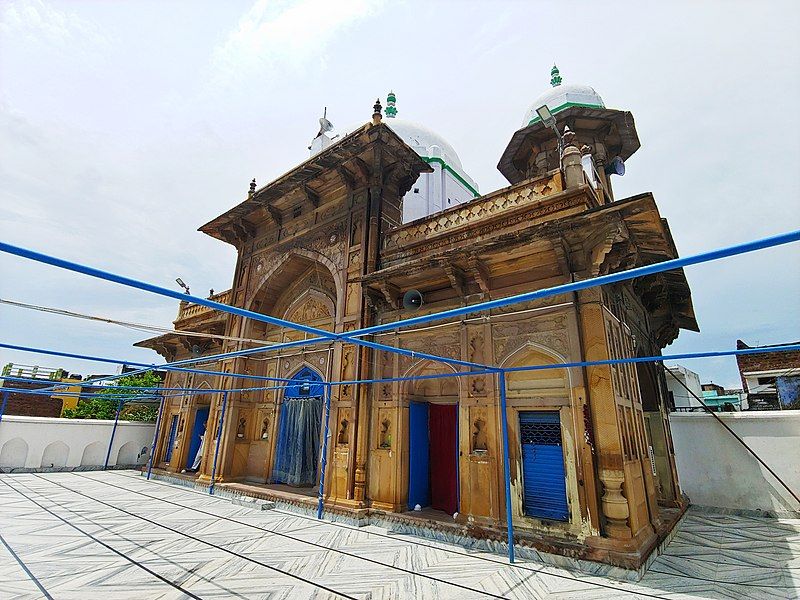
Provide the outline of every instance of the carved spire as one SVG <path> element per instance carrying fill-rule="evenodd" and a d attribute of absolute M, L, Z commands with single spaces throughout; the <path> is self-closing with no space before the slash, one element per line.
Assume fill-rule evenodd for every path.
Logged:
<path fill-rule="evenodd" d="M 554 64 L 551 70 L 550 75 L 551 73 L 551 78 L 550 82 L 553 87 L 556 87 L 562 84 L 562 77 L 560 76 L 560 72 L 557 66 Z"/>
<path fill-rule="evenodd" d="M 372 122 L 374 126 L 380 123 L 382 119 L 382 106 L 380 102 L 379 98 L 378 98 L 373 108 L 374 112 L 372 116 Z"/>

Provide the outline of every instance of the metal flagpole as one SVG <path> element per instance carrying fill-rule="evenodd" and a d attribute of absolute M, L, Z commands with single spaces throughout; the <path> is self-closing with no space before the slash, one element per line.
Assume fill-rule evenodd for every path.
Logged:
<path fill-rule="evenodd" d="M 506 393 L 506 383 L 505 370 L 498 371 L 498 382 L 500 390 L 501 418 L 502 427 L 503 447 L 504 470 L 506 505 L 506 513 L 509 563 L 514 563 L 515 559 L 512 506 L 511 497 L 510 470 L 510 461 L 507 408 Z"/>
<path fill-rule="evenodd" d="M 321 519 L 323 514 L 325 475 L 327 462 L 328 440 L 330 436 L 329 424 L 330 418 L 331 387 L 328 383 L 324 383 L 324 402 L 325 418 L 324 433 L 322 443 L 321 457 L 320 476 L 317 513 L 317 518 Z"/>
<path fill-rule="evenodd" d="M 1 422 L 6 409 L 8 400 L 9 398 L 9 392 L 5 390 L 2 394 L 2 404 L 0 404 L 0 420 Z"/>
<path fill-rule="evenodd" d="M 148 462 L 147 479 L 149 481 L 151 477 L 152 467 L 156 450 L 157 438 L 162 416 L 164 403 L 164 399 L 162 395 L 159 404 L 159 408 L 155 425 L 155 429 Z"/>
<path fill-rule="evenodd" d="M 103 468 L 103 471 L 107 469 L 114 439 L 123 402 L 121 397 L 118 402 L 117 409 L 115 415 L 114 425 L 113 425 L 109 442 L 109 444 L 105 461 Z"/>
<path fill-rule="evenodd" d="M 220 414 L 218 422 L 216 441 L 212 466 L 211 481 L 208 494 L 213 495 L 214 492 L 218 455 L 222 434 L 222 430 L 227 403 L 228 395 L 227 391 L 223 393 L 223 397 Z"/>

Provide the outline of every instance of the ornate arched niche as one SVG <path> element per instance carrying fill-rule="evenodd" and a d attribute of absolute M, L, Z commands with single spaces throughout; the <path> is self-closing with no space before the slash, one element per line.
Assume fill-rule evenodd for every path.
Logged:
<path fill-rule="evenodd" d="M 423 401 L 443 403 L 458 403 L 460 391 L 461 377 L 442 377 L 433 379 L 420 379 L 404 382 L 403 397 L 408 401 Z M 443 364 L 436 364 L 429 361 L 425 361 L 416 365 L 410 369 L 406 376 L 446 375 L 455 373 L 452 368 Z"/>
<path fill-rule="evenodd" d="M 570 399 L 570 377 L 568 369 L 560 368 L 548 368 L 546 369 L 508 372 L 506 376 L 507 384 L 507 394 L 509 398 L 542 399 L 548 399 L 551 404 L 568 404 Z M 521 348 L 508 357 L 502 366 L 507 367 L 538 366 L 552 365 L 567 362 L 564 358 L 549 350 L 537 345 L 529 344 Z"/>

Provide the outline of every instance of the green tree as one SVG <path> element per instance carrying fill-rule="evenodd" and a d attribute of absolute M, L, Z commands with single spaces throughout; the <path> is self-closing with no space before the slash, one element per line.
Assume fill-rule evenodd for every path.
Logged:
<path fill-rule="evenodd" d="M 158 409 L 152 406 L 136 403 L 136 397 L 152 399 L 153 393 L 152 388 L 157 387 L 161 384 L 161 380 L 154 372 L 148 372 L 121 377 L 112 385 L 98 392 L 96 397 L 80 399 L 75 409 L 64 409 L 63 415 L 65 418 L 88 419 L 104 419 L 113 420 L 120 400 L 122 399 L 128 404 L 121 413 L 121 417 L 127 420 L 155 422 Z M 95 390 L 98 388 L 89 388 Z"/>

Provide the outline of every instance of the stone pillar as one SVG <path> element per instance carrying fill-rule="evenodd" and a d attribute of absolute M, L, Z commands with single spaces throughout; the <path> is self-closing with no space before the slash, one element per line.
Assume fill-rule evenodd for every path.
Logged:
<path fill-rule="evenodd" d="M 624 480 L 624 460 L 619 429 L 617 407 L 614 393 L 610 365 L 594 365 L 586 368 L 588 394 L 594 428 L 598 476 L 602 485 L 601 508 L 604 519 L 604 534 L 611 538 L 630 539 L 632 534 L 628 521 L 630 514 L 628 502 L 623 493 Z M 578 292 L 580 324 L 583 335 L 583 354 L 586 361 L 601 361 L 610 359 L 605 332 L 605 324 L 602 310 L 602 293 L 599 287 Z M 580 152 L 576 149 L 579 162 Z"/>
<path fill-rule="evenodd" d="M 582 156 L 580 151 L 574 144 L 575 134 L 566 127 L 563 138 L 565 146 L 561 161 L 565 179 L 565 184 L 567 189 L 575 188 L 585 183 L 585 179 L 581 160 Z"/>

